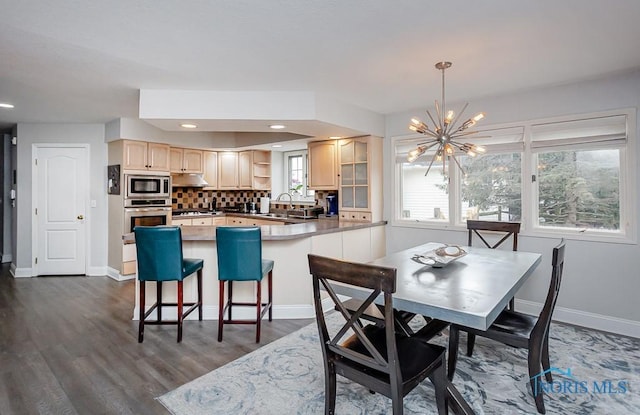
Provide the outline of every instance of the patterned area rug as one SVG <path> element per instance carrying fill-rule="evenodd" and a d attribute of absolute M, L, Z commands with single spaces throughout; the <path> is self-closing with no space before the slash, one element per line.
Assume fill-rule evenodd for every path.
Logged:
<path fill-rule="evenodd" d="M 314 323 L 259 349 L 157 398 L 173 415 L 224 414 L 324 414 L 324 377 L 321 352 L 316 327 Z M 550 352 L 554 378 L 553 384 L 548 384 L 544 399 L 548 414 L 640 414 L 640 340 L 554 323 L 551 328 Z M 477 414 L 533 414 L 537 411 L 530 391 L 525 351 L 512 348 L 478 337 L 473 357 L 465 357 L 466 340 L 462 333 L 457 371 L 453 382 Z M 382 395 L 369 393 L 365 388 L 338 376 L 336 414 L 391 414 L 390 400 Z M 437 414 L 432 384 L 426 380 L 404 398 L 405 414 Z M 435 338 L 432 342 L 446 346 L 447 333 Z M 341 318 L 334 313 L 328 319 L 335 327 Z"/>

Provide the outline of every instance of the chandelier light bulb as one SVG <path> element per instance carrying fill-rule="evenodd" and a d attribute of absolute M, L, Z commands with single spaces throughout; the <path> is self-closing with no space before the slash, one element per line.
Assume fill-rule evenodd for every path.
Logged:
<path fill-rule="evenodd" d="M 480 112 L 472 118 L 475 122 L 477 122 L 481 120 L 485 117 L 485 114 L 481 112 Z"/>
<path fill-rule="evenodd" d="M 448 110 L 446 115 L 444 119 L 444 121 L 445 125 L 449 125 L 452 121 L 454 119 L 455 115 L 454 111 L 450 110 Z"/>

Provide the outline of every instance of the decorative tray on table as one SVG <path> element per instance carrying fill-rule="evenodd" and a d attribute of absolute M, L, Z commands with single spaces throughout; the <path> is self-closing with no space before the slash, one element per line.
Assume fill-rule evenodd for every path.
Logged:
<path fill-rule="evenodd" d="M 456 245 L 444 245 L 444 246 L 419 254 L 415 254 L 411 259 L 419 263 L 436 268 L 441 268 L 458 259 L 466 255 L 468 253 L 463 249 Z"/>

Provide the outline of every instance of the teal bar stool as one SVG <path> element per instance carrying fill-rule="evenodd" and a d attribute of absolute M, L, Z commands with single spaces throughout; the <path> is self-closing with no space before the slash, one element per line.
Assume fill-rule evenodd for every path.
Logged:
<path fill-rule="evenodd" d="M 202 321 L 202 278 L 203 260 L 183 258 L 181 231 L 179 227 L 151 226 L 136 226 L 134 230 L 136 243 L 139 287 L 139 303 L 140 311 L 138 338 L 140 344 L 143 340 L 144 328 L 145 324 L 157 325 L 162 324 L 178 324 L 177 342 L 181 342 L 183 321 L 191 312 L 198 308 L 199 320 Z M 197 302 L 183 303 L 183 279 L 197 272 Z M 162 302 L 162 284 L 166 281 L 177 281 L 177 303 L 168 303 Z M 147 281 L 156 282 L 156 290 L 157 298 L 155 304 L 145 312 L 145 286 Z M 162 306 L 177 306 L 177 320 L 162 320 Z M 157 309 L 157 320 L 147 321 L 148 316 Z M 185 305 L 190 308 L 184 311 Z"/>
<path fill-rule="evenodd" d="M 218 266 L 219 294 L 218 341 L 222 341 L 224 324 L 256 324 L 256 343 L 260 343 L 260 334 L 261 320 L 268 311 L 268 320 L 272 322 L 272 272 L 275 261 L 262 259 L 262 253 L 261 232 L 259 227 L 217 227 L 216 232 Z M 256 303 L 244 302 L 233 302 L 233 281 L 257 281 Z M 235 320 L 232 316 L 232 306 L 256 306 L 256 320 Z M 262 303 L 261 283 L 265 275 L 268 275 L 268 303 Z M 224 298 L 225 282 L 228 282 L 228 290 L 226 303 Z M 228 309 L 228 319 L 223 319 Z"/>

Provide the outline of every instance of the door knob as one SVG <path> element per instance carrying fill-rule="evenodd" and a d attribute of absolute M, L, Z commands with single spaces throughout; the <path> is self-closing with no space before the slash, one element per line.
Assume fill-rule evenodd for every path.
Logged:
<path fill-rule="evenodd" d="M 84 216 L 82 215 L 78 215 L 77 218 L 79 220 L 83 220 L 84 218 Z"/>

